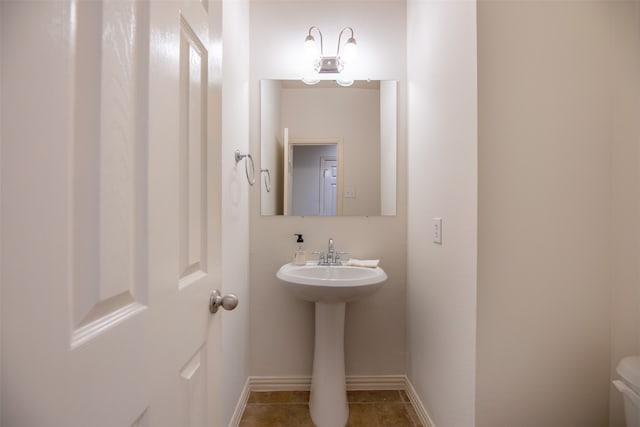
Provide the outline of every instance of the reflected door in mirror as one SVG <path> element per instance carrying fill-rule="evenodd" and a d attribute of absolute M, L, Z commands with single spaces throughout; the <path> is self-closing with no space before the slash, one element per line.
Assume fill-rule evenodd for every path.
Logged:
<path fill-rule="evenodd" d="M 300 216 L 323 216 L 340 214 L 342 210 L 342 201 L 338 195 L 342 193 L 342 143 L 341 139 L 285 138 L 285 186 L 287 187 L 284 210 L 285 214 Z M 289 134 L 285 128 L 284 135 Z"/>

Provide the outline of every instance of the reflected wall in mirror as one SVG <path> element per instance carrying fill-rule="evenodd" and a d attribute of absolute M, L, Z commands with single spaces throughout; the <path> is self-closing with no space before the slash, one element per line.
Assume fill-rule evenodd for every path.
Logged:
<path fill-rule="evenodd" d="M 396 214 L 396 150 L 397 128 L 397 81 L 356 81 L 351 87 L 340 87 L 333 81 L 323 81 L 313 87 L 297 81 L 285 80 L 262 80 L 260 94 L 261 169 L 268 169 L 271 176 L 271 191 L 267 192 L 263 183 L 261 187 L 261 215 L 350 215 L 373 216 Z"/>

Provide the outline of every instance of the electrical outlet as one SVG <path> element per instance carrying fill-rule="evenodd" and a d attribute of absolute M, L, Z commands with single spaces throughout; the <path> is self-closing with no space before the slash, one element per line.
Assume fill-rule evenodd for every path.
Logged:
<path fill-rule="evenodd" d="M 432 218 L 432 225 L 433 243 L 440 244 L 442 244 L 442 218 Z"/>
<path fill-rule="evenodd" d="M 347 198 L 356 198 L 356 192 L 354 188 L 352 187 L 346 187 L 344 191 L 344 197 Z"/>

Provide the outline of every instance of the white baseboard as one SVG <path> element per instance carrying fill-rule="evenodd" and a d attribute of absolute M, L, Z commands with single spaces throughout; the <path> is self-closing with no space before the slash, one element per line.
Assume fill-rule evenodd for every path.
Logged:
<path fill-rule="evenodd" d="M 250 390 L 257 392 L 280 391 L 306 391 L 310 390 L 311 380 L 311 376 L 289 376 L 285 377 L 271 376 L 266 376 L 264 377 L 249 377 L 248 380 Z"/>
<path fill-rule="evenodd" d="M 229 423 L 229 427 L 238 427 L 247 404 L 249 397 L 251 389 L 250 388 L 250 382 L 249 377 L 244 386 L 238 401 L 231 419 Z"/>
<path fill-rule="evenodd" d="M 310 390 L 311 384 L 311 376 L 296 376 L 294 377 L 249 377 L 249 386 L 251 391 L 261 392 L 270 391 L 305 391 Z M 388 376 L 346 376 L 346 382 L 347 390 L 405 390 L 406 377 L 401 375 L 390 375 Z"/>
<path fill-rule="evenodd" d="M 346 378 L 347 386 L 347 390 L 405 390 L 406 376 L 402 375 L 385 375 L 383 376 L 350 376 Z"/>
<path fill-rule="evenodd" d="M 426 427 L 436 427 L 425 408 L 422 402 L 418 396 L 416 391 L 410 381 L 407 377 L 405 377 L 406 381 L 405 386 L 405 390 L 416 413 L 421 423 Z"/>
<path fill-rule="evenodd" d="M 386 375 L 382 376 L 346 376 L 347 390 L 404 390 L 407 394 L 421 423 L 426 427 L 435 427 L 424 406 L 408 378 L 404 375 Z M 241 418 L 245 408 L 251 391 L 259 392 L 274 391 L 306 391 L 311 389 L 311 376 L 303 376 L 279 377 L 276 376 L 260 377 L 248 377 L 229 426 L 230 427 L 238 427 Z"/>

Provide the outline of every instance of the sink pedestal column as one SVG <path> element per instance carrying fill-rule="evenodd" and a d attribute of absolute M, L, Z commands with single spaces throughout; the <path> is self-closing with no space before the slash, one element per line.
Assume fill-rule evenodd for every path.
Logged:
<path fill-rule="evenodd" d="M 342 427 L 346 425 L 349 413 L 346 392 L 344 345 L 344 326 L 346 302 L 328 303 L 315 302 L 315 331 L 313 371 L 309 406 L 312 420 L 319 427 Z"/>

